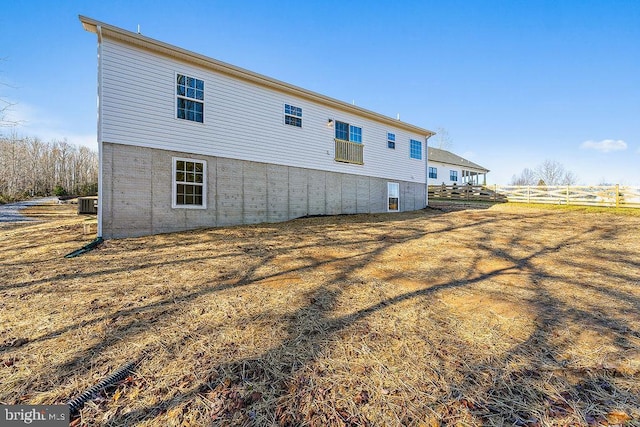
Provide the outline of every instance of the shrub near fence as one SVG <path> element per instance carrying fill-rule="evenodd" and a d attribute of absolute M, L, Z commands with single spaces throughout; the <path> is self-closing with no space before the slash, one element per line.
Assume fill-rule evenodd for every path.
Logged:
<path fill-rule="evenodd" d="M 504 186 L 500 185 L 488 186 L 475 186 L 471 185 L 453 186 L 429 186 L 429 197 L 436 199 L 471 200 L 504 201 L 526 203 L 559 204 L 613 207 L 621 207 L 640 208 L 640 187 L 618 186 Z"/>

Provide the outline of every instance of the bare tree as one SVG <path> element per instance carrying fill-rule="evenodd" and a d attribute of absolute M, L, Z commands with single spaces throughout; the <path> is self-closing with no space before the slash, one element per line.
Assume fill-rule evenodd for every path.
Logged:
<path fill-rule="evenodd" d="M 0 128 L 5 127 L 10 127 L 15 126 L 19 122 L 6 120 L 7 114 L 10 109 L 14 104 L 8 101 L 4 96 L 0 95 Z M 9 87 L 5 82 L 0 81 L 0 87 Z M 0 58 L 0 61 L 4 61 L 4 58 Z"/>
<path fill-rule="evenodd" d="M 432 146 L 436 148 L 446 150 L 450 150 L 453 146 L 453 140 L 449 134 L 448 130 L 442 127 L 439 127 L 435 129 L 436 134 L 431 138 L 433 139 Z"/>
<path fill-rule="evenodd" d="M 510 185 L 521 185 L 519 186 L 535 185 L 537 180 L 535 172 L 529 168 L 525 168 L 519 176 L 513 175 L 511 180 Z"/>
<path fill-rule="evenodd" d="M 18 138 L 13 132 L 9 138 L 0 137 L 0 201 L 18 199 L 30 196 L 51 194 L 57 186 L 60 191 L 81 195 L 97 193 L 98 163 L 98 154 L 85 147 L 77 147 L 70 144 L 65 140 L 45 143 L 36 138 Z"/>
<path fill-rule="evenodd" d="M 566 170 L 562 164 L 553 160 L 546 160 L 534 170 L 539 180 L 543 180 L 546 185 L 575 185 L 577 181 L 576 175 L 571 171 Z"/>
<path fill-rule="evenodd" d="M 552 160 L 546 160 L 533 170 L 526 168 L 523 170 L 519 176 L 513 175 L 511 181 L 511 185 L 575 185 L 578 179 L 574 172 L 565 169 L 565 167 L 559 162 Z"/>

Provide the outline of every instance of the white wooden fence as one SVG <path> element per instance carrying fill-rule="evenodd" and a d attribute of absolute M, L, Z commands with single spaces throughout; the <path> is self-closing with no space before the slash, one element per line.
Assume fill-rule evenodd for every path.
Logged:
<path fill-rule="evenodd" d="M 600 206 L 615 207 L 627 207 L 640 208 L 640 187 L 633 187 L 616 185 L 614 186 L 494 186 L 497 193 L 506 197 L 509 202 L 517 202 L 574 205 Z"/>
<path fill-rule="evenodd" d="M 498 185 L 480 186 L 463 185 L 459 186 L 429 186 L 429 198 L 441 199 L 474 200 L 507 201 L 512 202 L 595 206 L 640 208 L 640 187 L 622 186 L 618 185 L 612 186 L 510 186 Z"/>

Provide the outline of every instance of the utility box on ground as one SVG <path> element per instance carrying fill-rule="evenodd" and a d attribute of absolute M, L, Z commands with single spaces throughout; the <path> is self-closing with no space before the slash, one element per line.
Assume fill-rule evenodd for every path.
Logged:
<path fill-rule="evenodd" d="M 78 197 L 78 214 L 97 214 L 98 198 L 95 196 L 88 197 Z"/>

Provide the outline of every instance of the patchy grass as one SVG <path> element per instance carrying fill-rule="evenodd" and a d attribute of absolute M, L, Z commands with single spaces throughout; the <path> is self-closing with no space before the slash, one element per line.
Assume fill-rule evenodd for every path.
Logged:
<path fill-rule="evenodd" d="M 448 212 L 432 210 L 404 214 L 343 216 L 301 219 L 285 223 L 232 227 L 108 241 L 99 249 L 74 259 L 62 257 L 95 237 L 84 234 L 83 217 L 47 217 L 47 221 L 0 227 L 0 404 L 64 403 L 130 361 L 139 361 L 134 373 L 87 404 L 74 423 L 88 425 L 283 425 L 287 426 L 500 425 L 640 425 L 640 218 L 609 213 L 540 209 L 504 204 L 485 209 Z"/>
<path fill-rule="evenodd" d="M 631 216 L 640 217 L 640 208 L 616 207 L 585 206 L 569 205 L 540 204 L 528 203 L 518 203 L 522 208 L 526 208 L 554 210 L 559 210 L 588 213 L 600 213 L 618 215 Z"/>

